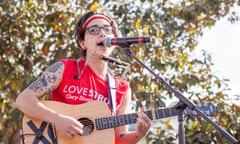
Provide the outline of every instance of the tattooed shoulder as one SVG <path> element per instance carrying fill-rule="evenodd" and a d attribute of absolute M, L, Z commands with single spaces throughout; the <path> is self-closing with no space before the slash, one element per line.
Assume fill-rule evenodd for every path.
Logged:
<path fill-rule="evenodd" d="M 48 92 L 56 88 L 56 82 L 60 81 L 61 77 L 57 74 L 62 72 L 64 65 L 62 62 L 57 62 L 49 67 L 38 79 L 31 84 L 28 88 L 36 93 L 41 93 L 43 94 Z"/>
<path fill-rule="evenodd" d="M 55 63 L 49 67 L 46 71 L 48 72 L 52 72 L 53 73 L 57 72 L 57 71 L 62 69 L 64 64 L 62 62 L 59 62 Z"/>
<path fill-rule="evenodd" d="M 45 87 L 48 85 L 46 79 L 45 75 L 41 75 L 37 80 L 31 83 L 31 86 L 30 84 L 28 88 L 33 91 L 37 93 L 38 92 L 40 92 L 44 90 L 44 86 Z"/>

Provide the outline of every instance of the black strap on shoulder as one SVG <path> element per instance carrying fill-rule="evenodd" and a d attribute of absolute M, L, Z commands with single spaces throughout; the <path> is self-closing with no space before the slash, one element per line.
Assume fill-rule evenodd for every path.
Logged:
<path fill-rule="evenodd" d="M 80 65 L 79 67 L 80 58 L 76 60 L 77 74 L 74 75 L 74 79 L 77 80 L 80 78 Z"/>

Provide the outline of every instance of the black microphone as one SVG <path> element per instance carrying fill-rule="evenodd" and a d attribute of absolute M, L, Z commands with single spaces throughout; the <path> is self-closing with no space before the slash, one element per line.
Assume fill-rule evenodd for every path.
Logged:
<path fill-rule="evenodd" d="M 134 37 L 118 38 L 111 38 L 109 37 L 105 39 L 104 40 L 102 44 L 106 47 L 110 47 L 114 45 L 124 46 L 128 46 L 132 44 L 142 44 L 147 43 L 151 41 L 151 38 L 149 37 L 139 36 L 141 37 Z"/>

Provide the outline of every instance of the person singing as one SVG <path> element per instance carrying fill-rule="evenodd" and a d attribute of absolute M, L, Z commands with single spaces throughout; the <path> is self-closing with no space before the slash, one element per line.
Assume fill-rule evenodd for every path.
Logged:
<path fill-rule="evenodd" d="M 41 75 L 18 95 L 15 102 L 15 106 L 26 115 L 51 123 L 59 130 L 66 134 L 69 138 L 73 138 L 82 134 L 83 132 L 83 125 L 77 120 L 72 117 L 58 113 L 44 105 L 39 99 L 49 93 L 51 93 L 50 98 L 53 101 L 57 101 L 73 105 L 86 103 L 90 101 L 105 101 L 111 110 L 108 88 L 109 87 L 108 80 L 108 75 L 109 71 L 108 62 L 101 59 L 101 56 L 110 56 L 114 47 L 105 47 L 102 43 L 106 37 L 118 37 L 118 31 L 116 23 L 109 17 L 103 14 L 90 11 L 83 15 L 78 22 L 76 26 L 76 41 L 81 50 L 83 56 L 79 59 L 62 59 L 48 67 Z M 146 135 L 151 125 L 151 121 L 146 114 L 142 112 L 138 112 L 137 115 L 138 116 L 135 131 L 128 131 L 127 126 L 120 126 L 115 128 L 115 144 L 135 144 Z M 131 90 L 128 82 L 119 77 L 113 76 L 115 81 L 116 89 L 116 115 L 125 114 L 129 112 L 130 108 L 131 95 Z M 97 114 L 98 109 L 95 109 Z"/>

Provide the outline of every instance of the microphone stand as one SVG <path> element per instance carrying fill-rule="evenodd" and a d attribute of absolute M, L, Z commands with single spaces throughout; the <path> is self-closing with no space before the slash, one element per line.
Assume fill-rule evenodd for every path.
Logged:
<path fill-rule="evenodd" d="M 199 115 L 214 126 L 221 134 L 233 144 L 239 144 L 239 141 L 237 140 L 226 131 L 215 123 L 215 122 L 208 118 L 208 116 L 203 112 L 193 103 L 179 92 L 177 91 L 173 88 L 166 82 L 165 83 L 164 79 L 159 76 L 155 73 L 147 66 L 132 53 L 130 49 L 130 45 L 129 43 L 125 43 L 127 44 L 120 45 L 125 51 L 126 54 L 134 59 L 141 65 L 145 68 L 158 79 L 159 82 L 164 85 L 166 89 L 173 93 L 179 100 L 178 106 L 177 109 L 179 114 L 178 115 L 178 120 L 179 124 L 178 128 L 179 136 L 179 141 L 178 139 L 179 144 L 185 144 L 185 132 L 183 124 L 184 119 L 184 115 L 183 113 L 185 108 L 187 107 L 192 110 L 195 110 L 197 113 Z"/>

